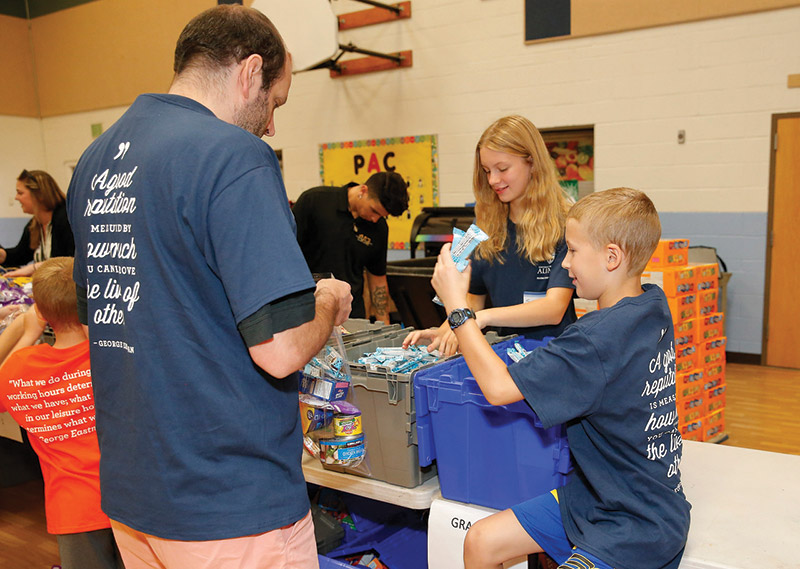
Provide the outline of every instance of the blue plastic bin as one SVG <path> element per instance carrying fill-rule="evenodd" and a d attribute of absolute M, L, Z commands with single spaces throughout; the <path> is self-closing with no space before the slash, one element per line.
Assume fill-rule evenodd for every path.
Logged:
<path fill-rule="evenodd" d="M 436 460 L 442 496 L 448 499 L 499 509 L 504 509 L 565 484 L 572 469 L 564 424 L 544 429 L 537 416 L 524 401 L 504 406 L 493 406 L 486 400 L 463 358 L 455 358 L 419 371 L 415 376 L 415 390 L 419 460 L 421 467 Z M 547 343 L 518 337 L 497 343 L 492 347 L 506 363 L 512 363 L 505 350 L 517 341 L 528 351 Z"/>
<path fill-rule="evenodd" d="M 320 569 L 356 569 L 360 567 L 365 567 L 361 565 L 353 566 L 345 562 L 320 555 L 318 557 L 319 561 L 319 565 Z"/>
<path fill-rule="evenodd" d="M 345 536 L 340 545 L 325 554 L 330 558 L 340 560 L 351 555 L 372 550 L 376 552 L 382 562 L 392 569 L 427 569 L 427 521 L 421 512 L 346 493 L 339 493 L 354 524 L 356 529 L 345 526 Z"/>

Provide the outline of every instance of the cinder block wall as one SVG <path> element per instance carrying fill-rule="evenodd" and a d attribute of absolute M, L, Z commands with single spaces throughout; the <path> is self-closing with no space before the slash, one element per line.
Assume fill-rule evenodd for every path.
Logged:
<path fill-rule="evenodd" d="M 288 104 L 276 111 L 277 136 L 267 141 L 283 151 L 286 184 L 290 199 L 319 182 L 318 145 L 323 142 L 417 134 L 438 134 L 440 205 L 458 205 L 472 201 L 471 184 L 474 145 L 482 130 L 497 117 L 514 112 L 525 115 L 541 128 L 595 125 L 595 189 L 626 185 L 646 190 L 661 212 L 665 237 L 687 237 L 695 244 L 716 246 L 733 274 L 728 290 L 728 351 L 760 353 L 763 300 L 771 115 L 800 110 L 800 89 L 787 89 L 787 75 L 800 72 L 797 55 L 800 51 L 800 7 L 609 35 L 529 45 L 523 43 L 523 3 L 516 0 L 414 0 L 412 19 L 342 32 L 339 41 L 382 52 L 413 49 L 413 68 L 333 80 L 324 69 L 295 75 Z M 3 158 L 0 171 L 3 175 L 41 160 L 63 185 L 68 184 L 70 167 L 91 139 L 91 123 L 111 124 L 125 109 L 114 108 L 43 119 L 39 143 L 16 151 L 17 165 Z M 364 9 L 364 5 L 344 0 L 331 4 L 340 13 Z M 3 133 L 23 128 L 15 119 L 0 117 Z M 18 215 L 18 209 L 0 197 L 0 216 Z M 686 131 L 686 144 L 676 142 L 679 129 Z M 170 61 L 152 63 L 170 67 Z"/>

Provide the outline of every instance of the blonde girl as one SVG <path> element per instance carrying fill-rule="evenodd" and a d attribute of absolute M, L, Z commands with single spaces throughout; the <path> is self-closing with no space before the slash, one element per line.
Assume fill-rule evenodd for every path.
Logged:
<path fill-rule="evenodd" d="M 473 183 L 476 223 L 490 238 L 480 245 L 473 256 L 468 302 L 481 328 L 493 327 L 502 335 L 514 333 L 537 339 L 557 335 L 576 318 L 572 300 L 574 287 L 568 273 L 560 264 L 567 252 L 564 237 L 565 219 L 571 203 L 560 186 L 557 173 L 540 133 L 528 119 L 516 115 L 500 118 L 487 128 L 476 145 Z M 440 348 L 446 355 L 457 351 L 457 342 L 447 322 L 434 331 L 417 331 L 407 336 L 406 345 L 425 339 L 431 342 L 429 349 Z"/>

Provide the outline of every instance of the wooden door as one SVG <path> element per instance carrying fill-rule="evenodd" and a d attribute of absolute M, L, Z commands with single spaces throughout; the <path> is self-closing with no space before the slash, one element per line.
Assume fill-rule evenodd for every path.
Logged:
<path fill-rule="evenodd" d="M 800 113 L 773 116 L 773 148 L 771 162 L 771 178 L 767 248 L 767 275 L 765 301 L 762 361 L 765 365 L 793 368 L 800 368 L 800 247 L 800 144 Z"/>

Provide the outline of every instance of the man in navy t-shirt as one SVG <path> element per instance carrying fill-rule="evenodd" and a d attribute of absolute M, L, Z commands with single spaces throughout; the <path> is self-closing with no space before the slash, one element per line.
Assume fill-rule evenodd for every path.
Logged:
<path fill-rule="evenodd" d="M 291 81 L 291 60 L 275 27 L 261 12 L 235 5 L 220 5 L 198 15 L 182 31 L 175 50 L 175 76 L 168 94 L 141 95 L 118 121 L 89 147 L 78 162 L 68 193 L 68 210 L 76 241 L 75 275 L 82 321 L 88 325 L 100 447 L 102 508 L 110 518 L 127 567 L 245 568 L 282 566 L 317 567 L 316 550 L 301 462 L 302 442 L 299 422 L 297 372 L 324 344 L 334 326 L 346 320 L 350 307 L 349 285 L 329 278 L 315 285 L 295 238 L 295 227 L 275 153 L 260 137 L 275 134 L 273 111 L 286 102 Z"/>

